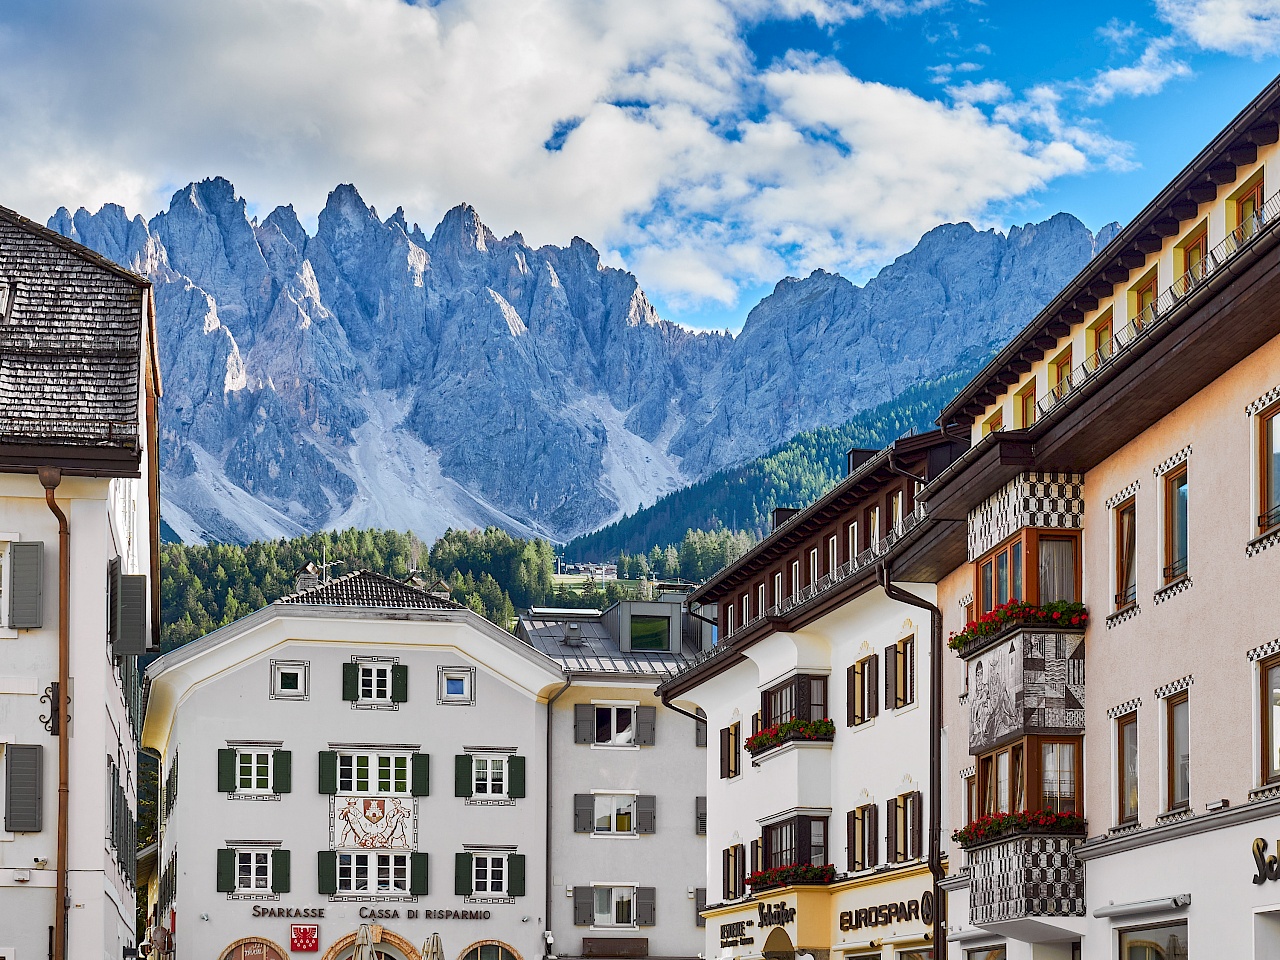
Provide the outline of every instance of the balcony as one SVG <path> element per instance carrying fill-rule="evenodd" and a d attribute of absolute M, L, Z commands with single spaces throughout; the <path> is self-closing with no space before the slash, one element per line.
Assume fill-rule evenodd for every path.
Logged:
<path fill-rule="evenodd" d="M 969 881 L 969 920 L 975 927 L 1033 918 L 1080 917 L 1085 915 L 1084 869 L 1074 852 L 1086 837 L 1083 828 L 1069 833 L 1032 830 L 1002 836 L 968 847 L 964 854 Z"/>
<path fill-rule="evenodd" d="M 792 742 L 821 743 L 830 744 L 834 739 L 835 727 L 833 721 L 826 719 L 811 721 L 798 719 L 788 721 L 776 726 L 766 728 L 748 738 L 745 744 L 747 751 L 755 758 Z"/>

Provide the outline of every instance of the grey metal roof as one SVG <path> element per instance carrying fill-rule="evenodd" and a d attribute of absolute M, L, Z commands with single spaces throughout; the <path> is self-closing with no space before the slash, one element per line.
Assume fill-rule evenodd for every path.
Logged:
<path fill-rule="evenodd" d="M 0 282 L 9 303 L 0 321 L 0 445 L 15 444 L 137 449 L 139 436 L 140 380 L 143 369 L 143 295 L 151 284 L 90 250 L 0 206 Z"/>
<path fill-rule="evenodd" d="M 311 588 L 280 598 L 277 603 L 296 604 L 424 609 L 461 609 L 460 605 L 454 602 L 372 571 L 359 570 Z"/>
<path fill-rule="evenodd" d="M 526 616 L 520 619 L 520 637 L 537 650 L 560 663 L 567 672 L 652 676 L 656 681 L 672 676 L 692 660 L 698 651 L 685 643 L 680 653 L 632 652 L 623 651 L 618 644 L 608 633 L 602 621 L 597 619 L 557 620 Z M 568 621 L 578 625 L 582 641 L 580 645 L 570 645 L 563 642 Z"/>

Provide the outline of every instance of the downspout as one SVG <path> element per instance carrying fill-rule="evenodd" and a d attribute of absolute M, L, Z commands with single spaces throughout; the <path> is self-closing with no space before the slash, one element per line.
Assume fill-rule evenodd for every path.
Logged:
<path fill-rule="evenodd" d="M 39 467 L 38 477 L 45 490 L 46 502 L 59 523 L 58 700 L 57 708 L 59 760 L 59 783 L 58 792 L 55 915 L 52 960 L 66 960 L 68 899 L 69 742 L 69 662 L 70 656 L 69 625 L 70 535 L 68 518 L 55 501 L 55 491 L 61 480 L 61 469 L 56 467 Z"/>
<path fill-rule="evenodd" d="M 552 955 L 551 944 L 547 942 L 546 934 L 551 933 L 552 886 L 552 758 L 554 741 L 552 734 L 553 705 L 572 684 L 574 678 L 568 674 L 564 683 L 547 702 L 546 744 L 546 795 L 545 834 L 545 915 L 544 938 L 544 957 Z"/>
<path fill-rule="evenodd" d="M 901 589 L 892 583 L 889 565 L 886 561 L 879 567 L 879 580 L 888 598 L 929 611 L 931 619 L 929 724 L 930 728 L 929 751 L 929 836 L 928 865 L 933 881 L 934 908 L 932 926 L 933 957 L 937 960 L 945 960 L 946 954 L 944 903 L 940 884 L 944 877 L 941 861 L 941 796 L 942 774 L 941 723 L 943 678 L 942 673 L 942 614 L 937 606 L 924 600 L 915 594 Z"/>

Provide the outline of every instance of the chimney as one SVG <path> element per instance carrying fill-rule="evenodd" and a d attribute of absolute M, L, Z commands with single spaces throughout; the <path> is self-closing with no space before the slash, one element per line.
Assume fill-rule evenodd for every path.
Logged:
<path fill-rule="evenodd" d="M 786 507 L 775 507 L 771 514 L 771 532 L 777 530 L 779 526 L 795 515 L 800 512 L 798 508 Z"/>
<path fill-rule="evenodd" d="M 847 475 L 852 475 L 856 470 L 874 457 L 879 451 L 875 449 L 853 448 L 847 452 Z"/>
<path fill-rule="evenodd" d="M 563 641 L 565 645 L 577 647 L 583 645 L 583 638 L 580 624 L 576 622 L 568 622 L 565 626 L 565 631 Z"/>
<path fill-rule="evenodd" d="M 319 568 L 313 562 L 308 562 L 297 574 L 295 582 L 295 592 L 299 593 L 319 587 L 322 581 Z"/>

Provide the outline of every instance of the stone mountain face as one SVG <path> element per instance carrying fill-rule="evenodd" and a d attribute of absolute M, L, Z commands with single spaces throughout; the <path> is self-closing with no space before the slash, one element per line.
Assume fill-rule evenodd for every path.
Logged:
<path fill-rule="evenodd" d="M 184 539 L 248 540 L 345 525 L 411 528 L 430 540 L 449 526 L 497 525 L 561 539 L 593 529 L 719 467 L 759 454 L 802 429 L 843 422 L 859 410 L 890 398 L 915 379 L 942 374 L 964 359 L 985 353 L 1025 323 L 1093 255 L 1094 237 L 1067 214 L 1002 235 L 963 225 L 940 226 L 863 288 L 825 271 L 783 282 L 753 310 L 738 337 L 691 331 L 659 318 L 631 274 L 601 265 L 596 249 L 576 237 L 568 247 L 531 248 L 518 233 L 499 240 L 466 204 L 450 210 L 429 238 L 398 211 L 383 221 L 350 185 L 334 189 L 310 237 L 289 206 L 252 221 L 230 182 L 214 179 L 188 185 L 149 223 L 111 204 L 96 212 L 58 210 L 48 225 L 154 280 L 164 393 L 161 405 L 162 515 Z"/>

